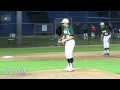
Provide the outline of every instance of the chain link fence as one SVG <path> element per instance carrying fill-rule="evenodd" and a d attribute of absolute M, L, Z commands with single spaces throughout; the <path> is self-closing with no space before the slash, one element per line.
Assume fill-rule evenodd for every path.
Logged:
<path fill-rule="evenodd" d="M 23 23 L 22 26 L 22 33 L 21 44 L 20 46 L 16 45 L 16 42 L 14 41 L 8 41 L 9 36 L 12 32 L 13 33 L 17 34 L 16 28 L 16 24 L 14 23 L 10 23 L 8 24 L 0 24 L 0 45 L 1 49 L 3 47 L 32 47 L 36 46 L 34 47 L 51 46 L 57 46 L 57 38 L 55 38 L 56 33 L 54 32 L 56 32 L 55 28 L 55 24 L 53 23 L 47 23 L 45 24 L 46 23 L 41 24 L 43 23 Z M 101 40 L 100 39 L 101 30 L 100 29 L 100 22 L 79 22 L 80 29 L 79 33 L 80 31 L 80 36 L 78 36 L 76 35 L 76 31 L 75 22 L 72 22 L 72 26 L 74 30 L 75 34 L 76 45 L 87 45 L 102 44 Z M 114 29 L 113 34 L 111 40 L 111 44 L 120 44 L 120 38 L 118 38 L 118 32 L 117 32 L 120 28 L 120 22 L 118 21 L 113 21 L 115 22 L 111 22 L 115 27 L 117 29 Z M 82 28 L 84 24 L 86 24 L 88 28 L 88 40 L 84 40 L 83 30 Z M 95 32 L 96 38 L 93 39 L 91 36 L 91 25 L 94 25 L 96 28 L 96 34 Z M 109 26 L 109 22 L 105 22 L 107 26 L 108 24 Z M 37 34 L 37 38 L 36 36 Z"/>

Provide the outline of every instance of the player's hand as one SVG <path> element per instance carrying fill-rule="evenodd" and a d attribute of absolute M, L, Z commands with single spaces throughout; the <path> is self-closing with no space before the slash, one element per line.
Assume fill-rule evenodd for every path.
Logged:
<path fill-rule="evenodd" d="M 66 39 L 62 39 L 62 43 L 65 43 L 66 41 Z"/>

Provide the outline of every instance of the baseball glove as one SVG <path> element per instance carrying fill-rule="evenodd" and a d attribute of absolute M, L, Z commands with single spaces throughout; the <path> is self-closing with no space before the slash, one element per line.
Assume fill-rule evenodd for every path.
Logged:
<path fill-rule="evenodd" d="M 63 45 L 62 40 L 63 39 L 59 39 L 58 42 L 59 47 L 61 45 Z"/>

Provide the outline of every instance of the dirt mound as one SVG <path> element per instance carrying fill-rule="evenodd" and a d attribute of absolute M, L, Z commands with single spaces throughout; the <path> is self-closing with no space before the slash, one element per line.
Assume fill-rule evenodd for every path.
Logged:
<path fill-rule="evenodd" d="M 0 61 L 41 61 L 56 60 L 66 60 L 64 53 L 65 52 L 52 52 L 48 53 L 39 53 L 31 54 L 27 54 L 13 55 L 13 58 L 3 58 L 2 54 L 1 56 L 0 54 Z M 119 60 L 120 57 L 119 52 L 120 51 L 111 51 L 109 58 L 108 57 L 104 57 L 103 55 L 103 51 L 95 51 L 91 52 L 85 51 L 87 52 L 80 51 L 82 52 L 74 52 L 73 55 L 75 60 Z"/>
<path fill-rule="evenodd" d="M 0 79 L 120 79 L 120 75 L 118 75 L 107 72 L 94 69 L 76 69 L 75 71 L 69 72 L 61 70 L 49 70 L 37 72 L 22 74 L 17 74 L 9 75 L 11 74 L 5 75 L 0 75 Z"/>

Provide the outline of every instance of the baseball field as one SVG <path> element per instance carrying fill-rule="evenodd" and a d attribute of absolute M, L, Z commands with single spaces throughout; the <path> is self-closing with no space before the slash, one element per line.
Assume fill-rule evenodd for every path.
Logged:
<path fill-rule="evenodd" d="M 64 55 L 64 46 L 60 46 L 38 47 L 31 47 L 23 48 L 25 47 L 17 48 L 0 48 L 0 79 L 120 79 L 120 49 L 119 44 L 111 44 L 110 47 L 110 56 L 108 57 L 102 56 L 103 54 L 104 53 L 102 44 L 98 44 L 100 45 L 76 45 L 73 53 L 74 59 L 74 61 L 75 71 L 69 72 L 62 70 L 66 67 L 67 63 L 67 62 Z M 10 58 L 8 58 L 8 56 L 13 56 Z"/>

